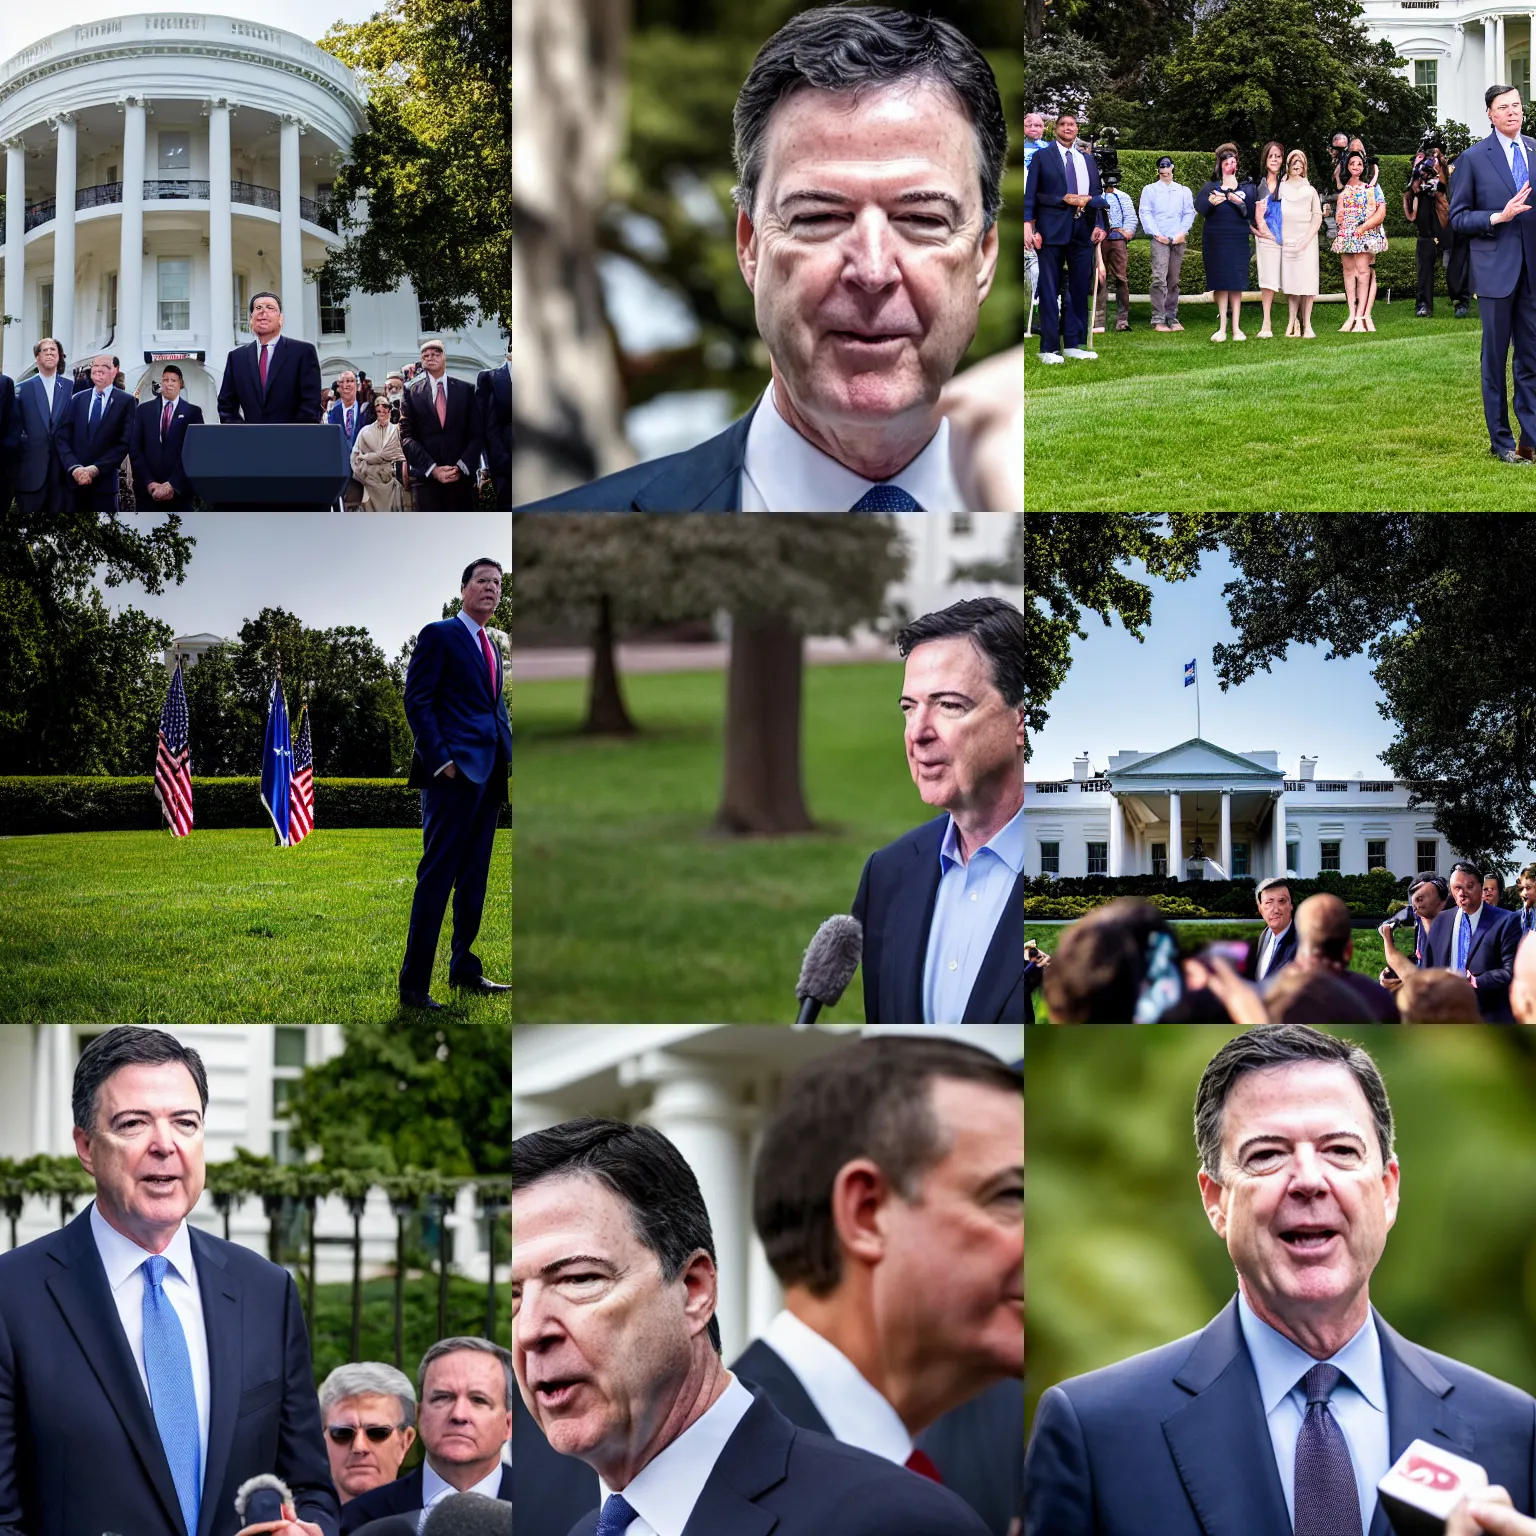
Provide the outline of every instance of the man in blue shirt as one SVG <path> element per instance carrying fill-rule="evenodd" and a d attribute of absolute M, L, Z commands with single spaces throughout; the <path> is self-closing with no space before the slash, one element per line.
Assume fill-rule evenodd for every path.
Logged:
<path fill-rule="evenodd" d="M 1195 217 L 1192 195 L 1188 187 L 1174 180 L 1174 161 L 1164 154 L 1157 161 L 1157 180 L 1142 189 L 1139 206 L 1140 222 L 1150 241 L 1152 326 L 1157 331 L 1180 331 L 1184 328 L 1177 320 L 1181 270 L 1187 236 Z"/>
<path fill-rule="evenodd" d="M 1130 330 L 1130 291 L 1128 277 L 1128 244 L 1137 231 L 1137 218 L 1132 200 L 1120 187 L 1118 172 L 1109 172 L 1105 184 L 1107 235 L 1105 241 L 1099 246 L 1100 278 L 1093 328 L 1095 333 L 1103 332 L 1107 322 L 1109 287 L 1114 284 L 1116 297 L 1116 331 L 1121 332 Z"/>
<path fill-rule="evenodd" d="M 1028 112 L 1023 119 L 1023 169 L 1026 181 L 1031 160 L 1042 144 L 1045 122 L 1044 116 L 1038 112 Z M 1038 257 L 1032 241 L 1026 240 L 1024 244 L 1024 274 L 1026 289 L 1029 295 L 1028 304 L 1032 310 L 1038 287 Z"/>

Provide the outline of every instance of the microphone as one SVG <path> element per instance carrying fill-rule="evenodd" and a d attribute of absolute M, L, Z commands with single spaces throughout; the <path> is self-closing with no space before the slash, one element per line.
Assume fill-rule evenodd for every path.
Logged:
<path fill-rule="evenodd" d="M 1490 1484 L 1484 1467 L 1419 1439 L 1412 1442 L 1378 1485 L 1378 1494 L 1396 1536 L 1443 1536 L 1449 1514 L 1463 1499 L 1486 1490 Z"/>
<path fill-rule="evenodd" d="M 831 916 L 821 924 L 806 949 L 795 994 L 802 1001 L 795 1026 L 803 1027 L 815 1022 L 822 1008 L 836 1005 L 860 964 L 863 932 L 861 923 L 849 914 Z"/>
<path fill-rule="evenodd" d="M 293 1495 L 286 1485 L 273 1474 L 264 1473 L 255 1475 L 240 1486 L 235 1499 L 235 1510 L 242 1527 L 261 1522 L 280 1521 L 284 1519 L 283 1505 L 293 1506 Z"/>
<path fill-rule="evenodd" d="M 428 1515 L 423 1536 L 512 1536 L 512 1504 L 475 1493 L 460 1493 L 447 1498 L 433 1508 Z"/>

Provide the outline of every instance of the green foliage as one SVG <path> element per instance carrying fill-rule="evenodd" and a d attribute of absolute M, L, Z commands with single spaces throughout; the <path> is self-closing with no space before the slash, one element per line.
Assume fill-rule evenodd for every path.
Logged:
<path fill-rule="evenodd" d="M 330 1061 L 308 1068 L 290 1098 L 294 1143 L 301 1148 L 319 1147 L 328 1167 L 381 1169 L 392 1174 L 412 1164 L 447 1174 L 500 1173 L 506 1170 L 509 1141 L 511 1077 L 510 1039 L 506 1024 L 491 1018 L 455 1021 L 413 1014 L 396 1021 L 347 1024 L 343 1051 Z"/>
<path fill-rule="evenodd" d="M 461 329 L 478 313 L 511 332 L 511 102 L 510 15 L 507 0 L 388 0 L 384 10 L 362 23 L 333 25 L 318 45 L 360 72 L 368 87 L 367 126 L 336 176 L 334 198 L 346 244 L 326 261 L 325 274 L 341 288 L 389 294 L 407 277 L 442 329 Z M 367 199 L 366 220 L 351 221 L 352 200 Z"/>
<path fill-rule="evenodd" d="M 1082 116 L 1088 112 L 1090 102 L 1096 98 L 1102 99 L 1108 91 L 1112 72 L 1110 60 L 1102 49 L 1085 37 L 1069 31 L 1046 38 L 1025 50 L 1022 94 L 1026 111 L 1040 111 L 1049 121 L 1064 110 Z"/>

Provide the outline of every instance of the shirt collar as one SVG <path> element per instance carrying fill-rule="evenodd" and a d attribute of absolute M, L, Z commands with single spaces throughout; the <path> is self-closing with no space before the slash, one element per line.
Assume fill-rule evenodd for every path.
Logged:
<path fill-rule="evenodd" d="M 864 478 L 812 444 L 784 419 L 777 407 L 774 387 L 771 382 L 751 420 L 743 461 L 744 472 L 770 511 L 844 511 L 854 506 L 877 482 Z M 962 505 L 951 467 L 948 418 L 941 418 L 936 431 L 922 451 L 891 479 L 931 513 L 958 510 Z"/>
<path fill-rule="evenodd" d="M 477 640 L 481 631 L 481 626 L 461 608 L 456 616 Z"/>
<path fill-rule="evenodd" d="M 704 1414 L 646 1464 L 622 1492 L 627 1504 L 661 1536 L 681 1536 L 724 1448 L 755 1399 L 740 1381 L 732 1375 L 725 1392 Z M 615 1491 L 599 1478 L 600 1506 Z"/>
<path fill-rule="evenodd" d="M 429 1508 L 432 1498 L 455 1491 L 472 1492 L 495 1498 L 499 1495 L 502 1480 L 500 1462 L 490 1473 L 467 1490 L 456 1490 L 437 1473 L 428 1459 L 423 1461 L 423 1509 Z"/>
<path fill-rule="evenodd" d="M 106 1221 L 93 1200 L 90 1218 L 92 1233 L 106 1273 L 110 1289 L 114 1292 L 152 1255 L 133 1240 L 120 1232 Z M 161 1254 L 178 1277 L 191 1286 L 196 1284 L 196 1277 L 187 1225 L 184 1219 Z"/>
<path fill-rule="evenodd" d="M 983 845 L 972 853 L 972 859 L 978 853 L 989 850 L 1016 875 L 1022 872 L 1024 856 L 1023 808 L 1021 804 L 1019 811 Z M 941 873 L 946 863 L 956 866 L 961 866 L 957 828 L 952 813 L 948 820 L 940 847 Z"/>
<path fill-rule="evenodd" d="M 1266 1418 L 1297 1387 L 1308 1370 L 1320 1363 L 1334 1364 L 1374 1410 L 1386 1412 L 1385 1386 L 1379 1334 L 1376 1329 L 1374 1314 L 1370 1312 L 1358 1332 L 1326 1362 L 1320 1362 L 1256 1315 L 1240 1289 L 1238 1298 L 1240 1327 L 1256 1374 Z"/>

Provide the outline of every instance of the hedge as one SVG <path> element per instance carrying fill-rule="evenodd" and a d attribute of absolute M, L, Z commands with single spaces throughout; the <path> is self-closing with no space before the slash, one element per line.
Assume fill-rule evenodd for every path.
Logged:
<path fill-rule="evenodd" d="M 11 836 L 61 832 L 155 830 L 166 825 L 149 776 L 0 776 L 0 835 Z M 419 792 L 408 789 L 404 779 L 323 778 L 315 780 L 316 828 L 420 828 Z M 206 830 L 270 827 L 257 777 L 193 777 L 194 826 Z M 501 825 L 510 825 L 510 808 L 503 807 Z"/>

